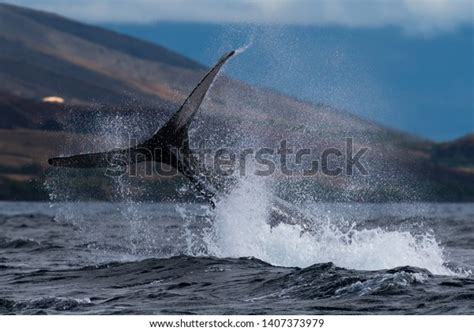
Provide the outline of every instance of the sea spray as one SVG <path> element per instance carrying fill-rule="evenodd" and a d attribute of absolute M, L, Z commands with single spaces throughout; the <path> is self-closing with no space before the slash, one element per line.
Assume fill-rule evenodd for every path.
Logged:
<path fill-rule="evenodd" d="M 202 239 L 212 225 L 213 217 L 209 207 L 205 205 L 201 206 L 200 210 L 196 214 L 196 210 L 193 210 L 192 206 L 188 204 L 182 205 L 176 204 L 174 208 L 183 221 L 181 234 L 178 239 L 182 244 L 180 251 L 181 254 L 192 256 L 207 256 L 208 252 L 206 244 Z"/>
<path fill-rule="evenodd" d="M 129 232 L 127 237 L 128 241 L 129 253 L 135 255 L 150 256 L 155 250 L 156 244 L 154 235 L 150 225 L 150 220 L 152 216 L 142 212 L 142 203 L 136 196 L 141 192 L 132 181 L 132 178 L 126 174 L 119 176 L 112 176 L 113 190 L 114 199 L 121 202 L 118 207 L 121 216 L 126 220 L 129 227 L 121 230 Z M 103 144 L 115 148 L 128 144 L 130 136 L 122 134 L 129 128 L 134 126 L 135 136 L 142 136 L 143 132 L 139 131 L 134 124 L 138 119 L 118 115 L 113 118 L 106 121 L 100 121 L 101 126 L 100 129 L 106 138 Z"/>
<path fill-rule="evenodd" d="M 331 218 L 331 213 L 317 216 L 317 227 L 314 232 L 305 232 L 301 226 L 281 223 L 272 228 L 268 221 L 267 207 L 271 201 L 268 182 L 253 178 L 247 178 L 242 180 L 237 188 L 225 199 L 217 205 L 215 218 L 212 229 L 208 233 L 205 240 L 210 254 L 220 257 L 237 257 L 252 256 L 263 260 L 274 265 L 306 267 L 317 263 L 332 262 L 341 267 L 362 270 L 377 270 L 409 265 L 426 269 L 435 274 L 454 274 L 445 265 L 443 250 L 432 234 L 413 234 L 408 231 L 389 231 L 381 228 L 363 229 L 347 228 Z"/>
<path fill-rule="evenodd" d="M 254 36 L 252 36 L 246 44 L 240 47 L 235 50 L 235 54 L 238 55 L 243 53 L 253 45 L 254 41 Z"/>

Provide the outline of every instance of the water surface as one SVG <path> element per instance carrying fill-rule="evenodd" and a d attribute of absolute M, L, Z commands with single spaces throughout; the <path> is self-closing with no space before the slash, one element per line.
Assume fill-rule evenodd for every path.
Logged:
<path fill-rule="evenodd" d="M 264 217 L 249 208 L 237 212 L 229 206 L 222 206 L 213 217 L 203 205 L 112 203 L 68 203 L 56 204 L 20 202 L 0 202 L 0 314 L 15 314 L 469 314 L 474 313 L 474 277 L 470 275 L 474 267 L 474 204 L 316 204 L 307 206 L 318 221 L 316 232 L 307 233 L 297 226 L 282 224 L 272 228 L 264 221 Z"/>

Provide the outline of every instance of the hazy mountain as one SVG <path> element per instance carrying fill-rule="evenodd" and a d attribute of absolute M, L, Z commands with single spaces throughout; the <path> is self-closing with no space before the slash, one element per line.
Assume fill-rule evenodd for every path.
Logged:
<path fill-rule="evenodd" d="M 191 22 L 172 22 L 161 21 L 146 23 L 100 23 L 103 27 L 154 42 L 209 65 L 215 60 L 216 49 L 251 44 L 242 55 L 226 68 L 226 72 L 235 77 L 257 85 L 271 87 L 288 94 L 313 102 L 323 102 L 337 108 L 344 109 L 387 125 L 438 141 L 449 140 L 474 131 L 473 113 L 474 109 L 473 89 L 474 83 L 474 49 L 472 41 L 474 37 L 474 26 L 470 24 L 427 36 L 409 33 L 395 26 L 366 28 L 329 25 L 268 25 Z"/>
<path fill-rule="evenodd" d="M 56 15 L 4 4 L 0 4 L 0 164 L 2 190 L 0 198 L 35 198 L 45 196 L 41 189 L 47 158 L 52 155 L 105 149 L 126 143 L 128 135 L 139 139 L 154 131 L 179 105 L 199 80 L 205 70 L 202 65 L 159 46 L 100 28 L 72 21 Z M 250 145 L 256 147 L 277 146 L 283 138 L 294 148 L 311 148 L 317 154 L 328 147 L 345 148 L 346 137 L 352 138 L 356 148 L 369 147 L 366 159 L 369 175 L 330 177 L 320 175 L 306 179 L 296 175 L 289 179 L 276 176 L 287 194 L 294 191 L 306 197 L 311 194 L 314 199 L 329 200 L 474 199 L 474 176 L 469 167 L 438 162 L 437 148 L 434 143 L 365 120 L 325 105 L 313 105 L 270 90 L 260 89 L 222 75 L 214 85 L 193 128 L 191 138 L 195 144 L 206 142 L 213 146 L 241 147 Z M 100 174 L 93 173 L 87 182 L 93 188 L 85 191 L 91 196 L 108 199 L 107 179 L 100 179 Z M 174 189 L 164 194 L 165 185 L 149 185 L 153 180 L 142 181 L 137 179 L 142 187 L 153 187 L 145 195 L 158 200 L 161 195 L 173 195 Z M 76 174 L 69 176 L 78 188 L 86 182 L 76 179 Z"/>

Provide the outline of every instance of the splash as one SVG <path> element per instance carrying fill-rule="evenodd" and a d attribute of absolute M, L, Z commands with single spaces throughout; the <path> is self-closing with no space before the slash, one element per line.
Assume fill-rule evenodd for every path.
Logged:
<path fill-rule="evenodd" d="M 249 48 L 253 45 L 254 41 L 254 40 L 253 36 L 246 44 L 242 46 L 235 50 L 235 54 L 238 55 L 243 53 Z"/>
<path fill-rule="evenodd" d="M 306 267 L 318 263 L 332 262 L 341 267 L 362 270 L 377 270 L 409 265 L 426 269 L 435 274 L 454 274 L 445 265 L 443 250 L 431 234 L 416 235 L 406 231 L 389 231 L 381 228 L 369 229 L 344 229 L 331 219 L 331 213 L 318 217 L 318 227 L 314 233 L 304 232 L 299 225 L 280 224 L 272 228 L 267 222 L 266 206 L 271 202 L 267 189 L 268 183 L 253 179 L 243 180 L 227 199 L 217 206 L 215 223 L 206 238 L 209 254 L 221 257 L 232 257 L 253 256 L 274 265 Z"/>
<path fill-rule="evenodd" d="M 102 171 L 98 174 L 102 180 L 106 180 L 111 189 L 109 193 L 112 200 L 121 201 L 114 208 L 119 214 L 119 218 L 127 220 L 126 226 L 113 229 L 126 239 L 122 243 L 126 249 L 126 254 L 133 256 L 151 254 L 156 246 L 155 238 L 150 230 L 149 223 L 151 216 L 141 212 L 142 204 L 137 197 L 141 191 L 128 175 L 106 177 Z M 145 128 L 139 124 L 143 122 L 141 116 L 131 116 L 118 114 L 98 114 L 94 119 L 94 130 L 100 139 L 95 139 L 92 147 L 89 140 L 80 141 L 81 148 L 80 152 L 101 151 L 125 147 L 131 143 L 131 137 L 145 137 L 148 133 Z M 45 183 L 46 188 L 50 195 L 51 207 L 55 206 L 55 201 L 74 201 L 79 197 L 88 195 L 82 183 L 88 179 L 88 174 L 81 173 L 82 178 L 79 187 L 66 184 L 71 182 L 71 178 L 77 177 L 80 170 L 72 169 L 54 169 Z M 89 242 L 98 243 L 93 245 L 99 255 L 103 249 L 102 240 L 103 234 L 98 231 L 94 220 L 84 216 L 83 205 L 76 203 L 69 204 L 57 204 L 56 219 L 76 226 L 83 237 Z"/>

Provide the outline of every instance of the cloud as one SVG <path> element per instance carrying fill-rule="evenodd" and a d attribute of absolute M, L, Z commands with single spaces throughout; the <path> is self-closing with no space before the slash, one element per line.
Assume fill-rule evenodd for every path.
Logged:
<path fill-rule="evenodd" d="M 397 26 L 409 32 L 420 33 L 431 33 L 454 30 L 461 25 L 474 25 L 474 0 L 319 0 L 243 0 L 239 1 L 211 0 L 79 0 L 72 1 L 48 0 L 17 0 L 12 3 L 54 12 L 69 17 L 93 23 L 104 22 L 148 23 L 160 20 L 225 23 L 299 24 L 323 26 L 328 25 L 336 25 L 350 27 L 369 27 Z"/>

